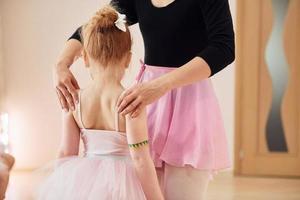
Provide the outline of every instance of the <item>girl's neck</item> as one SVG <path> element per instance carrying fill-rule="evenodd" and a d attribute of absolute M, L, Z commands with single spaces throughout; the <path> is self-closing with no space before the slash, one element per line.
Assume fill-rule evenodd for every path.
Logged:
<path fill-rule="evenodd" d="M 94 87 L 96 89 L 106 88 L 108 89 L 117 88 L 121 86 L 122 88 L 121 81 L 124 74 L 124 70 L 121 69 L 121 67 L 115 66 L 109 66 L 105 67 L 97 66 L 91 66 L 90 69 L 90 73 L 92 80 L 90 83 L 90 86 Z"/>

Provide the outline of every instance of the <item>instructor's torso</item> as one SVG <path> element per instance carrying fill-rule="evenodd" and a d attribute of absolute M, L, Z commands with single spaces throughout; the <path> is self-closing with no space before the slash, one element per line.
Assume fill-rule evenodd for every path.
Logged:
<path fill-rule="evenodd" d="M 151 0 L 136 0 L 135 3 L 137 19 L 144 39 L 145 51 L 145 63 L 152 65 L 159 65 L 173 67 L 178 67 L 184 64 L 193 58 L 207 46 L 208 42 L 207 33 L 200 7 L 199 0 L 176 0 L 164 7 L 158 8 L 152 4 Z"/>

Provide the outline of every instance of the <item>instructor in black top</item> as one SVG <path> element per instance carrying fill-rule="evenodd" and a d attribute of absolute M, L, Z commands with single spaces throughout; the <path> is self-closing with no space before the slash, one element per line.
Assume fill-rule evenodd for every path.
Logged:
<path fill-rule="evenodd" d="M 235 47 L 233 25 L 228 0 L 120 0 L 113 0 L 111 3 L 117 6 L 120 12 L 126 14 L 129 25 L 139 23 L 144 41 L 145 49 L 145 63 L 149 65 L 175 67 L 179 69 L 159 79 L 148 83 L 135 86 L 127 91 L 121 98 L 120 109 L 124 114 L 131 113 L 133 116 L 139 113 L 139 108 L 152 103 L 170 89 L 180 87 L 212 76 L 220 71 L 235 60 Z M 67 44 L 55 67 L 55 80 L 56 88 L 62 107 L 67 110 L 74 108 L 74 104 L 79 100 L 75 89 L 79 87 L 69 68 L 80 54 L 81 47 L 79 31 L 80 33 L 80 27 L 73 35 Z M 140 100 L 138 106 L 132 105 L 129 103 L 139 96 Z"/>
<path fill-rule="evenodd" d="M 141 108 L 153 103 L 169 91 L 188 85 L 198 83 L 218 73 L 235 60 L 235 47 L 233 25 L 228 0 L 112 0 L 111 3 L 117 8 L 119 12 L 126 15 L 128 25 L 139 23 L 140 28 L 144 41 L 145 54 L 144 61 L 146 65 L 172 67 L 176 69 L 155 79 L 137 84 L 126 90 L 121 96 L 118 103 L 119 112 L 124 115 L 129 114 L 133 117 L 139 115 Z M 54 80 L 58 96 L 63 109 L 68 110 L 70 109 L 75 110 L 75 105 L 78 101 L 78 95 L 76 91 L 80 87 L 69 68 L 80 55 L 82 47 L 79 28 L 69 39 L 54 69 Z M 197 191 L 193 190 L 194 196 L 190 196 L 189 199 L 197 199 Z M 182 194 L 188 193 L 188 189 L 182 192 Z M 183 195 L 177 199 L 185 199 Z"/>

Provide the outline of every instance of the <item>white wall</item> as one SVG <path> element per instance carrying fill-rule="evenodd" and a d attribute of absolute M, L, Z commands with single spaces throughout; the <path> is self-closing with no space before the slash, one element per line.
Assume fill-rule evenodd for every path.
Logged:
<path fill-rule="evenodd" d="M 235 63 L 234 63 L 224 69 L 221 73 L 219 73 L 213 77 L 213 82 L 216 93 L 218 97 L 222 112 L 224 120 L 224 123 L 228 139 L 230 153 L 231 155 L 232 163 L 233 165 L 234 145 L 234 123 L 235 111 L 234 113 L 235 105 Z M 235 25 L 236 13 L 236 0 L 229 0 L 231 10 L 233 19 Z"/>
<path fill-rule="evenodd" d="M 4 93 L 4 74 L 3 59 L 3 55 L 2 38 L 2 31 L 3 33 L 2 26 L 1 5 L 0 3 L 0 113 L 3 112 Z"/>
<path fill-rule="evenodd" d="M 31 0 L 24 1 L 10 0 L 0 0 L 0 5 L 2 10 L 1 14 L 3 18 L 3 41 L 5 74 L 6 80 L 5 84 L 6 98 L 6 107 L 10 116 L 10 124 L 11 144 L 13 148 L 13 152 L 17 159 L 17 168 L 35 168 L 55 157 L 57 149 L 59 145 L 60 125 L 60 110 L 52 84 L 51 69 L 68 36 L 81 24 L 89 18 L 101 4 L 108 2 L 103 0 L 91 0 L 87 1 L 77 0 L 60 1 L 60 0 L 45 1 Z M 225 124 L 229 138 L 230 145 L 232 145 L 233 131 L 233 80 L 234 70 L 232 65 L 214 78 L 215 88 L 220 99 L 220 103 L 225 119 Z M 139 63 L 138 59 L 143 57 L 143 46 L 142 39 L 137 26 L 133 26 L 133 31 L 134 45 L 133 50 L 134 54 L 132 67 L 125 80 L 125 85 L 129 85 L 132 81 L 138 69 Z M 81 86 L 84 86 L 88 78 L 81 61 L 74 65 L 73 70 L 78 79 Z"/>

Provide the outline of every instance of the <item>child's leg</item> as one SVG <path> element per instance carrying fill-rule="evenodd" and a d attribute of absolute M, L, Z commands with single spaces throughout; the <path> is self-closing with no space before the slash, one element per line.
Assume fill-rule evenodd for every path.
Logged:
<path fill-rule="evenodd" d="M 4 199 L 5 195 L 9 180 L 9 173 L 14 164 L 15 161 L 13 156 L 10 155 L 5 153 L 0 153 L 0 200 Z"/>
<path fill-rule="evenodd" d="M 5 165 L 9 172 L 11 170 L 15 162 L 15 158 L 11 155 L 7 153 L 0 153 L 0 162 L 4 165 Z"/>
<path fill-rule="evenodd" d="M 204 200 L 206 196 L 207 189 L 210 178 L 210 170 L 198 170 L 191 167 L 176 167 L 166 164 L 165 163 L 164 180 L 164 195 L 166 200 Z"/>
<path fill-rule="evenodd" d="M 5 195 L 9 179 L 9 173 L 8 169 L 3 168 L 1 169 L 0 170 L 0 200 L 3 200 L 5 197 Z"/>

